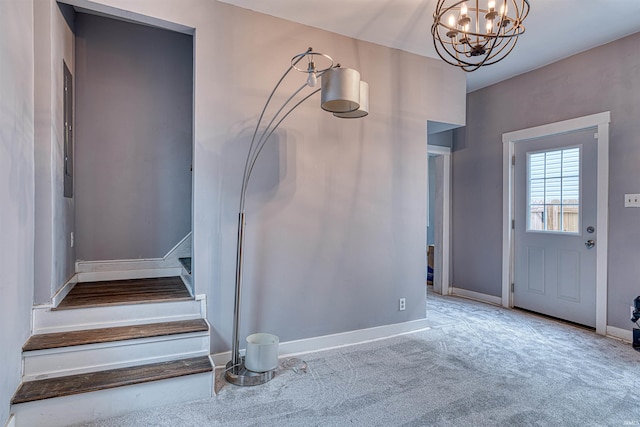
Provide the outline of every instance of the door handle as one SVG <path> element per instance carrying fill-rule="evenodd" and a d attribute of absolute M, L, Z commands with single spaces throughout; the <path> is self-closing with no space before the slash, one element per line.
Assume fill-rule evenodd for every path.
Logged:
<path fill-rule="evenodd" d="M 593 248 L 595 245 L 595 241 L 593 240 L 588 240 L 585 242 L 585 246 L 589 249 Z"/>

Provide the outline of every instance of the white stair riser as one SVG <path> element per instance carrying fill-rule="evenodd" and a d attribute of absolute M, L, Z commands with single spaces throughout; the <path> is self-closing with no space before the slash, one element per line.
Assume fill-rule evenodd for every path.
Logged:
<path fill-rule="evenodd" d="M 190 375 L 164 380 L 68 396 L 25 403 L 11 406 L 11 412 L 15 414 L 16 427 L 29 427 L 38 426 L 57 427 L 115 416 L 138 410 L 208 398 L 213 395 L 214 377 L 213 371 L 200 374 Z"/>
<path fill-rule="evenodd" d="M 206 317 L 206 309 L 204 297 L 196 296 L 195 300 L 156 303 L 122 305 L 51 311 L 49 306 L 39 306 L 33 308 L 33 334 L 39 334 L 98 328 L 112 327 L 141 324 L 196 319 Z"/>
<path fill-rule="evenodd" d="M 27 381 L 37 379 L 78 374 L 101 370 L 113 369 L 137 365 L 208 355 L 210 350 L 208 332 L 193 333 L 105 343 L 23 352 L 24 368 L 23 380 Z"/>

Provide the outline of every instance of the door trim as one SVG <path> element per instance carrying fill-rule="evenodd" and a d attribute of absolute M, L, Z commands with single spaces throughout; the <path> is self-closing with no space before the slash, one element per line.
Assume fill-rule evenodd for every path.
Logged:
<path fill-rule="evenodd" d="M 427 144 L 427 155 L 443 156 L 443 176 L 441 177 L 443 198 L 442 215 L 442 265 L 433 267 L 440 268 L 442 273 L 442 295 L 451 295 L 450 272 L 450 256 L 451 246 L 450 242 L 451 212 L 450 206 L 451 200 L 451 148 L 442 146 L 431 145 Z M 427 175 L 427 187 L 428 185 L 428 173 Z"/>
<path fill-rule="evenodd" d="M 513 281 L 514 265 L 514 237 L 512 227 L 514 216 L 514 168 L 512 164 L 515 143 L 595 127 L 597 127 L 597 213 L 596 225 L 598 232 L 598 248 L 596 258 L 596 333 L 606 335 L 607 323 L 607 281 L 608 239 L 608 199 L 609 163 L 609 124 L 611 120 L 611 115 L 608 111 L 596 114 L 506 133 L 502 134 L 503 150 L 503 221 L 502 256 L 502 306 L 509 308 L 513 307 L 513 293 L 511 287 Z"/>

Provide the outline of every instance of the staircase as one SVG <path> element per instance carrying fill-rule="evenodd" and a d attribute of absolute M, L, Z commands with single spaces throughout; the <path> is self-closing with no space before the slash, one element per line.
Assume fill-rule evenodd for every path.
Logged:
<path fill-rule="evenodd" d="M 209 329 L 206 319 L 205 297 L 193 297 L 180 277 L 140 279 L 77 283 L 57 307 L 35 307 L 33 315 L 33 334 L 23 346 L 23 380 L 11 401 L 11 410 L 15 415 L 16 426 L 60 426 L 113 416 L 140 409 L 212 397 L 214 381 L 213 365 L 209 357 Z"/>

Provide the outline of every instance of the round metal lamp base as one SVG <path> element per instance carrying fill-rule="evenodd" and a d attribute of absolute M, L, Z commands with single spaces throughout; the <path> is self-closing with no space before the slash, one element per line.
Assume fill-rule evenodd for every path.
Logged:
<path fill-rule="evenodd" d="M 239 365 L 234 367 L 231 360 L 228 362 L 226 366 L 225 378 L 229 383 L 240 386 L 253 386 L 263 384 L 274 378 L 276 371 L 276 369 L 264 372 L 254 372 L 247 369 L 244 365 L 244 357 L 242 357 Z"/>

